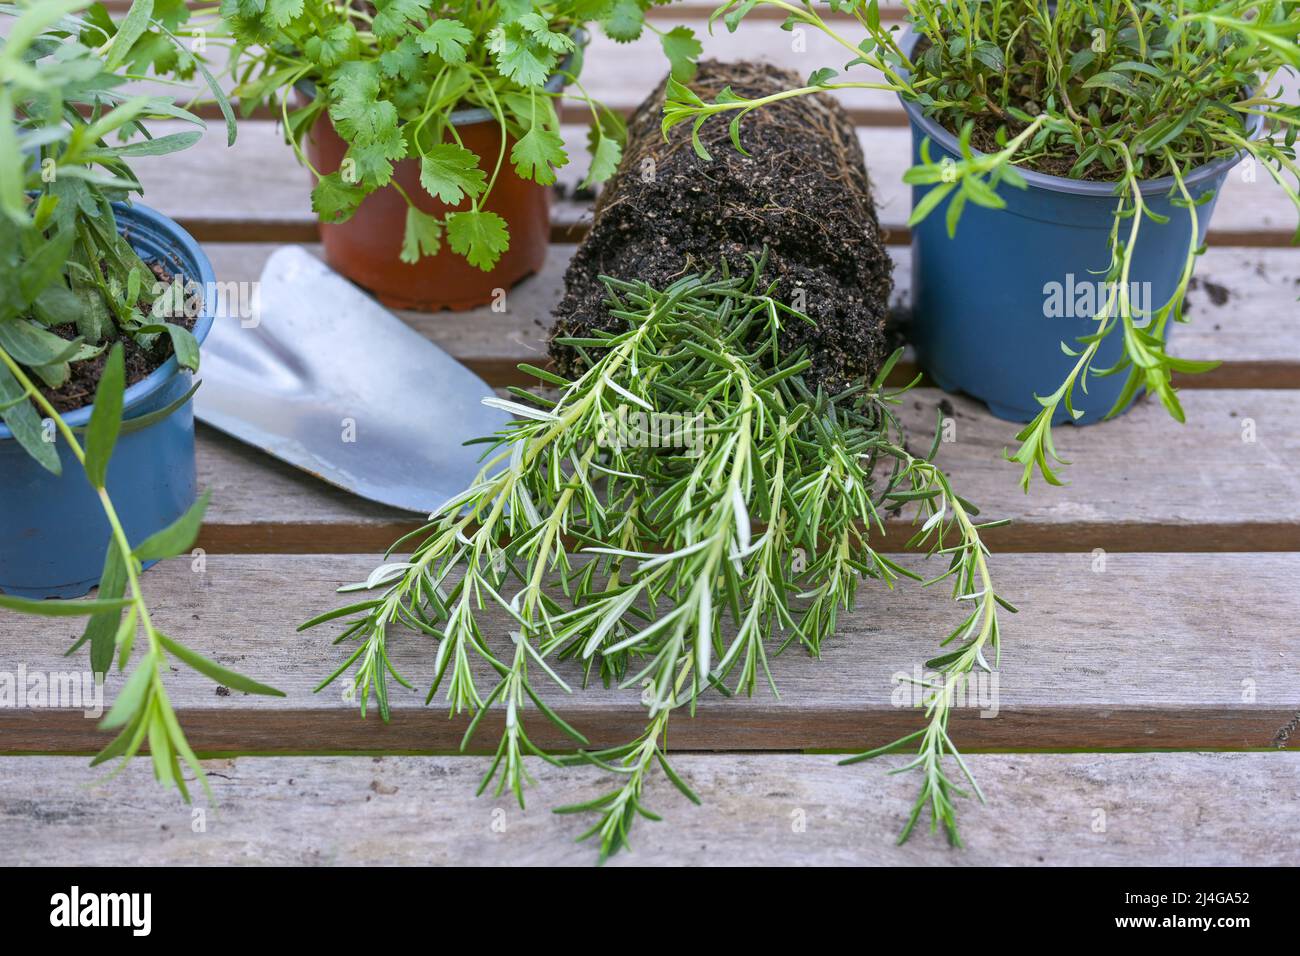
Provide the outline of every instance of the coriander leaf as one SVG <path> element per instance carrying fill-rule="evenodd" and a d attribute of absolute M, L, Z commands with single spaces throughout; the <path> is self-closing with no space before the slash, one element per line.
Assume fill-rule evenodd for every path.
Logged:
<path fill-rule="evenodd" d="M 364 183 L 383 186 L 392 180 L 392 160 L 404 158 L 406 150 L 406 143 L 400 131 L 394 128 L 390 134 L 381 139 L 363 144 L 353 143 L 346 156 L 354 161 L 357 178 Z"/>
<path fill-rule="evenodd" d="M 475 198 L 484 190 L 487 175 L 478 166 L 478 157 L 470 150 L 453 142 L 434 145 L 421 156 L 420 182 L 426 191 L 448 205 L 458 205 L 466 194 Z"/>
<path fill-rule="evenodd" d="M 437 255 L 441 244 L 442 224 L 438 219 L 410 206 L 407 210 L 404 237 L 400 256 L 401 261 L 411 264 L 417 263 L 422 255 Z"/>
<path fill-rule="evenodd" d="M 537 125 L 547 129 L 558 130 L 560 125 L 553 99 L 549 96 L 540 96 L 530 91 L 525 93 L 517 92 L 505 92 L 500 95 L 500 100 L 509 115 L 525 130 Z"/>
<path fill-rule="evenodd" d="M 517 21 L 495 27 L 488 35 L 488 49 L 495 57 L 498 70 L 506 77 L 525 87 L 539 88 L 544 85 L 557 60 L 555 53 L 539 45 Z"/>
<path fill-rule="evenodd" d="M 616 171 L 622 157 L 623 147 L 619 141 L 601 133 L 594 124 L 589 133 L 589 147 L 592 154 L 588 174 L 581 184 L 583 188 L 608 180 Z"/>
<path fill-rule="evenodd" d="M 327 68 L 336 66 L 343 62 L 359 43 L 355 28 L 348 22 L 333 27 L 322 36 L 311 36 L 304 43 L 303 49 L 308 58 Z"/>
<path fill-rule="evenodd" d="M 170 31 L 175 32 L 177 28 L 189 18 L 189 11 L 184 0 L 156 0 L 153 12 L 154 18 Z"/>
<path fill-rule="evenodd" d="M 267 11 L 271 20 L 278 26 L 282 28 L 287 26 L 296 18 L 302 14 L 304 6 L 304 0 L 267 0 Z"/>
<path fill-rule="evenodd" d="M 375 143 L 391 143 L 394 134 L 401 138 L 398 113 L 395 106 L 388 100 L 372 100 L 362 102 L 349 98 L 330 106 L 330 115 L 339 134 L 349 142 L 363 146 Z M 398 154 L 390 158 L 400 158 L 402 154 Z"/>
<path fill-rule="evenodd" d="M 696 61 L 703 51 L 702 45 L 691 29 L 683 26 L 677 26 L 661 36 L 661 45 L 664 53 L 671 65 L 672 76 L 680 82 L 688 82 L 694 77 L 696 70 Z"/>
<path fill-rule="evenodd" d="M 417 121 L 423 114 L 430 87 L 428 80 L 420 73 L 414 78 L 408 78 L 403 82 L 396 85 L 392 92 L 392 101 L 397 108 L 400 116 L 404 121 Z"/>
<path fill-rule="evenodd" d="M 447 218 L 447 237 L 453 251 L 463 256 L 473 265 L 485 271 L 490 271 L 496 264 L 500 256 L 509 247 L 509 235 L 505 220 L 494 212 L 479 210 L 451 213 Z"/>
<path fill-rule="evenodd" d="M 473 41 L 474 35 L 458 19 L 437 19 L 415 40 L 424 52 L 437 55 L 450 65 L 464 63 L 466 59 L 465 47 Z"/>
<path fill-rule="evenodd" d="M 419 73 L 422 62 L 421 51 L 415 39 L 409 36 L 403 38 L 395 47 L 382 53 L 379 58 L 380 69 L 385 77 L 392 78 L 412 79 Z"/>
<path fill-rule="evenodd" d="M 371 101 L 378 97 L 381 84 L 381 78 L 377 62 L 368 60 L 350 60 L 341 64 L 330 82 L 330 96 L 340 104 L 347 103 L 351 110 L 364 112 Z"/>
<path fill-rule="evenodd" d="M 312 207 L 322 221 L 333 223 L 343 222 L 351 218 L 365 195 L 364 189 L 358 184 L 345 182 L 337 171 L 320 178 L 312 193 Z"/>
<path fill-rule="evenodd" d="M 530 12 L 518 18 L 517 23 L 539 46 L 556 53 L 568 52 L 574 48 L 575 44 L 569 36 L 551 31 L 548 17 L 536 12 Z"/>
<path fill-rule="evenodd" d="M 616 0 L 612 10 L 601 22 L 602 29 L 609 38 L 621 43 L 639 39 L 644 27 L 644 7 L 636 0 Z"/>
<path fill-rule="evenodd" d="M 394 39 L 403 35 L 408 29 L 408 21 L 417 19 L 426 14 L 430 5 L 430 0 L 377 0 L 376 4 L 377 12 L 371 25 L 372 32 L 378 39 Z"/>
<path fill-rule="evenodd" d="M 530 179 L 542 185 L 549 185 L 555 182 L 556 176 L 551 166 L 564 166 L 568 159 L 563 147 L 563 141 L 557 133 L 535 126 L 517 141 L 511 153 L 511 160 L 521 178 Z"/>

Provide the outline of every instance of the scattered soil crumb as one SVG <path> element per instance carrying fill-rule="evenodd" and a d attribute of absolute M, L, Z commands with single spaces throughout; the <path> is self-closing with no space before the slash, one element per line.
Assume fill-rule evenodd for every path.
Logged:
<path fill-rule="evenodd" d="M 1231 294 L 1229 289 L 1222 285 L 1209 280 L 1204 280 L 1202 284 L 1214 305 L 1221 307 L 1227 303 Z"/>

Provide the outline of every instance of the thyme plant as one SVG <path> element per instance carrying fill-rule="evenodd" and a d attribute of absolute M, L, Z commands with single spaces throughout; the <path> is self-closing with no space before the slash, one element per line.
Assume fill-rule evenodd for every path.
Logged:
<path fill-rule="evenodd" d="M 146 415 L 122 420 L 126 378 L 123 343 L 129 341 L 144 350 L 168 349 L 184 368 L 197 369 L 200 349 L 188 329 L 160 319 L 154 304 L 170 294 L 120 233 L 112 204 L 142 190 L 128 163 L 133 156 L 166 154 L 192 145 L 206 124 L 167 97 L 127 96 L 119 87 L 151 70 L 166 76 L 203 72 L 220 102 L 226 102 L 207 69 L 177 38 L 177 17 L 153 18 L 153 0 L 139 0 L 118 24 L 97 4 L 85 11 L 86 0 L 41 0 L 0 8 L 11 21 L 0 43 L 0 338 L 0 417 L 26 452 L 54 476 L 63 471 L 57 441 L 62 440 L 101 503 L 110 531 L 103 573 L 95 600 L 37 601 L 0 594 L 0 608 L 37 616 L 89 618 L 84 632 L 68 653 L 88 644 L 92 672 L 104 676 L 114 663 L 124 673 L 137 652 L 134 666 L 100 726 L 117 734 L 91 764 L 121 756 L 123 766 L 147 742 L 156 777 L 189 799 L 183 764 L 207 785 L 202 769 L 186 740 L 163 683 L 174 658 L 222 684 L 252 693 L 281 693 L 228 670 L 167 636 L 154 623 L 141 585 L 142 564 L 182 554 L 193 547 L 207 502 L 206 496 L 171 526 L 140 542 L 129 541 L 107 486 L 108 467 L 119 436 L 170 416 L 191 397 Z M 90 422 L 81 433 L 70 427 L 47 393 L 65 384 L 75 364 L 103 360 Z M 179 118 L 199 129 L 151 137 L 148 119 Z"/>
<path fill-rule="evenodd" d="M 279 114 L 298 159 L 317 177 L 312 206 L 324 222 L 347 221 L 365 196 L 386 185 L 396 188 L 408 205 L 402 259 L 412 263 L 439 252 L 444 242 L 471 264 L 488 272 L 510 244 L 506 220 L 483 207 L 506 163 L 507 136 L 514 141 L 508 157 L 519 177 L 548 186 L 556 181 L 555 170 L 569 163 L 554 102 L 561 94 L 547 84 L 557 75 L 573 88 L 564 94 L 587 104 L 591 115 L 588 185 L 606 180 L 618 166 L 626 130 L 621 115 L 588 96 L 579 81 L 582 27 L 598 20 L 607 35 L 620 43 L 638 38 L 645 28 L 658 33 L 677 74 L 686 77 L 701 47 L 684 26 L 663 33 L 643 19 L 650 0 L 382 0 L 373 3 L 324 0 L 222 0 L 221 17 L 236 41 L 230 68 L 244 109 L 267 103 Z M 323 174 L 313 168 L 300 146 L 314 122 L 326 112 L 348 147 L 349 169 Z M 481 157 L 463 143 L 451 114 L 470 107 L 486 110 L 503 133 L 497 155 Z M 393 163 L 406 157 L 419 162 L 421 188 L 450 207 L 469 201 L 469 208 L 435 216 L 422 211 L 392 177 Z M 293 104 L 295 88 L 305 91 L 301 105 Z"/>
<path fill-rule="evenodd" d="M 1183 302 L 1197 255 L 1197 206 L 1210 196 L 1193 200 L 1184 181 L 1193 168 L 1242 153 L 1259 163 L 1300 209 L 1295 143 L 1300 105 L 1286 98 L 1280 81 L 1300 66 L 1300 4 L 1286 0 L 1059 0 L 985 0 L 979 3 L 904 0 L 907 21 L 920 38 L 910 57 L 903 51 L 891 27 L 881 22 L 878 0 L 733 0 L 714 11 L 732 32 L 758 6 L 784 12 L 783 29 L 817 29 L 846 51 L 845 76 L 830 66 L 814 69 L 804 86 L 749 100 L 728 91 L 707 103 L 681 83 L 671 83 L 663 129 L 691 121 L 695 134 L 710 117 L 730 116 L 732 141 L 741 150 L 740 122 L 746 114 L 778 100 L 844 88 L 894 91 L 959 136 L 961 159 L 933 161 L 926 140 L 921 163 L 904 174 L 906 183 L 934 186 L 913 209 L 910 226 L 944 206 L 949 233 L 954 234 L 966 203 L 1002 209 L 1001 186 L 1026 187 L 1016 167 L 1114 183 L 1116 199 L 1107 282 L 1109 293 L 1096 316 L 1097 330 L 1064 349 L 1077 361 L 1053 394 L 1037 398 L 1043 409 L 1017 436 L 1020 446 L 1011 458 L 1022 466 L 1021 482 L 1027 491 L 1036 469 L 1047 482 L 1060 485 L 1051 430 L 1053 417 L 1062 406 L 1077 419 L 1071 396 L 1094 376 L 1123 375 L 1126 385 L 1107 417 L 1122 410 L 1140 387 L 1157 396 L 1174 419 L 1185 420 L 1172 380 L 1174 373 L 1203 373 L 1218 364 L 1170 356 L 1164 346 L 1170 323 L 1185 321 Z M 1144 222 L 1165 221 L 1142 201 L 1141 182 L 1171 176 L 1173 204 L 1189 210 L 1192 238 L 1175 292 L 1148 317 L 1138 313 L 1129 299 L 1133 251 Z M 1123 336 L 1124 356 L 1112 367 L 1097 367 L 1100 344 L 1113 335 Z M 827 9 L 851 18 L 848 28 L 818 11 Z M 708 156 L 696 134 L 696 151 Z M 852 79 L 865 69 L 871 78 Z"/>
<path fill-rule="evenodd" d="M 390 679 L 412 686 L 390 663 L 389 644 L 414 632 L 437 640 L 427 703 L 441 693 L 452 714 L 469 715 L 466 745 L 492 706 L 505 708 L 504 730 L 480 789 L 513 790 L 522 805 L 528 755 L 554 763 L 591 763 L 615 777 L 608 794 L 560 812 L 591 812 L 602 859 L 626 845 L 636 815 L 658 819 L 643 803 L 644 782 L 657 766 L 689 799 L 697 799 L 668 759 L 671 716 L 709 692 L 752 694 L 761 682 L 775 690 L 770 656 L 797 642 L 816 657 L 866 577 L 888 586 L 919 575 L 874 548 L 886 511 L 915 507 L 917 529 L 910 546 L 947 559 L 947 567 L 927 584 L 946 580 L 970 612 L 942 643 L 951 649 L 929 663 L 937 675 L 926 683 L 924 728 L 852 761 L 912 746 L 922 785 L 903 839 L 924 810 L 958 842 L 954 798 L 969 775 L 946 729 L 955 696 L 972 672 L 997 657 L 1000 606 L 1014 611 L 994 589 L 976 512 L 933 461 L 938 441 L 923 455 L 909 450 L 894 410 L 900 396 L 882 385 L 897 356 L 875 378 L 835 396 L 810 391 L 803 378 L 811 363 L 802 351 L 781 355 L 776 342 L 783 323 L 810 322 L 758 284 L 761 262 L 749 277 L 687 277 L 664 289 L 608 279 L 611 313 L 626 325 L 620 332 L 566 342 L 587 357 L 587 370 L 572 381 L 530 366 L 520 366 L 547 386 L 547 395 L 512 388 L 516 400 L 488 399 L 519 418 L 489 440 L 479 478 L 433 513 L 427 526 L 398 542 L 366 582 L 350 588 L 375 593 L 303 624 L 344 621 L 338 641 L 355 645 L 322 687 L 340 678 L 352 682 L 364 714 L 372 696 L 387 719 Z M 641 737 L 611 749 L 596 750 L 553 706 L 555 691 L 570 692 L 555 663 L 569 660 L 583 678 L 641 690 L 648 723 Z M 534 711 L 573 740 L 577 753 L 549 754 L 528 737 Z M 485 607 L 504 612 L 513 637 L 502 654 L 486 626 Z M 489 688 L 474 678 L 477 659 L 495 676 Z"/>

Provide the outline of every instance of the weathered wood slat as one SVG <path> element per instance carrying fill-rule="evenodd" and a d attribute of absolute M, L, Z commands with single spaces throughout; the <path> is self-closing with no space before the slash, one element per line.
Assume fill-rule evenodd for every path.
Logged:
<path fill-rule="evenodd" d="M 1180 388 L 1300 388 L 1300 341 L 1287 323 L 1260 319 L 1294 313 L 1300 286 L 1300 254 L 1292 250 L 1212 247 L 1201 257 L 1185 309 L 1193 322 L 1175 329 L 1171 340 L 1173 353 L 1187 359 L 1211 359 L 1224 363 L 1207 373 L 1179 377 Z M 536 384 L 516 368 L 520 362 L 538 363 L 544 358 L 546 330 L 562 294 L 563 275 L 575 247 L 566 243 L 551 246 L 544 269 L 537 275 L 509 290 L 499 304 L 503 312 L 487 306 L 463 313 L 401 313 L 404 320 L 453 355 L 494 386 Z M 206 249 L 221 282 L 251 282 L 257 280 L 275 245 L 260 243 L 210 243 Z M 894 312 L 904 318 L 910 301 L 911 248 L 896 245 L 890 249 L 895 265 Z M 919 370 L 910 356 L 896 367 L 894 383 L 910 382 Z"/>
<path fill-rule="evenodd" d="M 230 149 L 216 130 L 187 151 L 162 157 L 143 157 L 133 164 L 145 187 L 144 201 L 177 219 L 202 242 L 312 242 L 316 236 L 316 219 L 310 208 L 310 174 L 298 165 L 291 150 L 284 145 L 274 122 L 251 121 L 241 124 L 238 142 Z M 1209 238 L 1210 244 L 1244 246 L 1288 246 L 1294 229 L 1294 208 L 1262 171 L 1255 182 L 1246 182 L 1237 174 L 1230 176 L 1216 211 Z M 909 240 L 905 222 L 910 212 L 909 190 L 900 178 L 910 162 L 910 131 L 903 129 L 872 128 L 860 131 L 880 210 L 879 215 L 892 244 L 904 244 Z M 555 241 L 576 241 L 585 231 L 589 209 L 587 203 L 564 200 L 554 207 L 552 236 Z M 565 126 L 566 144 L 573 161 L 560 172 L 562 182 L 570 189 L 585 176 L 585 129 Z M 168 131 L 169 123 L 155 124 L 158 134 Z"/>
<path fill-rule="evenodd" d="M 998 682 L 954 713 L 950 729 L 961 747 L 973 750 L 1240 749 L 1294 746 L 1300 699 L 1293 677 L 1300 653 L 1300 597 L 1294 588 L 1300 555 L 1068 555 L 996 555 L 993 567 L 1001 591 L 1022 609 L 1004 622 L 1005 646 Z M 396 631 L 388 647 L 394 664 L 418 689 L 392 688 L 393 720 L 361 719 L 339 684 L 315 694 L 312 690 L 348 653 L 332 644 L 335 629 L 294 633 L 299 622 L 345 602 L 333 588 L 364 578 L 377 559 L 370 556 L 208 556 L 201 572 L 188 559 L 168 562 L 145 577 L 154 619 L 161 630 L 226 665 L 271 683 L 288 695 L 282 699 L 218 693 L 210 680 L 183 668 L 168 676 L 169 692 L 196 751 L 215 753 L 455 752 L 466 721 L 449 718 L 442 704 L 424 706 L 435 646 L 431 639 Z M 672 745 L 681 750 L 857 750 L 887 742 L 919 727 L 922 717 L 898 692 L 894 675 L 913 673 L 961 618 L 946 592 L 908 585 L 890 593 L 868 582 L 818 663 L 795 648 L 771 662 L 781 699 L 762 689 L 752 698 L 706 696 L 693 720 L 684 711 L 673 721 Z M 0 750 L 11 753 L 91 753 L 106 739 L 78 709 L 0 709 Z M 547 685 L 548 701 L 597 746 L 633 739 L 645 723 L 639 692 L 596 685 L 569 695 Z M 74 636 L 75 625 L 0 614 L 0 671 L 59 672 L 86 666 L 61 656 Z M 531 738 L 547 746 L 572 746 L 530 707 L 525 717 Z M 489 611 L 483 621 L 488 640 L 500 647 L 510 626 L 503 612 Z M 501 712 L 486 717 L 473 746 L 491 747 L 501 726 Z M 556 668 L 575 688 L 582 682 L 572 662 L 560 662 Z M 124 678 L 114 672 L 105 689 L 109 700 Z M 484 693 L 494 680 L 482 673 Z"/>
<path fill-rule="evenodd" d="M 1015 516 L 1015 525 L 989 533 L 1000 588 L 1024 610 L 1007 621 L 994 718 L 961 707 L 951 727 L 992 802 L 961 806 L 969 850 L 961 855 L 924 836 L 899 850 L 891 846 L 916 784 L 881 767 L 835 768 L 835 757 L 719 751 L 859 750 L 915 730 L 922 715 L 894 701 L 894 674 L 910 673 L 960 617 L 945 593 L 909 586 L 891 594 L 868 586 L 818 663 L 792 650 L 773 664 L 783 697 L 704 701 L 696 717 L 676 716 L 670 742 L 706 806 L 693 809 L 659 777 L 648 799 L 671 823 L 641 826 L 629 862 L 1241 864 L 1300 863 L 1300 841 L 1289 821 L 1300 772 L 1296 753 L 1012 754 L 1008 751 L 1288 749 L 1299 738 L 1300 700 L 1293 677 L 1300 654 L 1300 514 L 1284 505 L 1300 494 L 1300 393 L 1300 376 L 1300 341 L 1290 323 L 1300 285 L 1300 258 L 1288 245 L 1295 212 L 1262 172 L 1253 183 L 1235 171 L 1221 200 L 1190 304 L 1195 324 L 1177 331 L 1174 348 L 1182 357 L 1226 359 L 1213 374 L 1185 379 L 1188 425 L 1178 428 L 1150 403 L 1104 427 L 1059 431 L 1072 487 L 1019 493 L 1014 467 L 999 460 L 1017 430 L 968 401 L 923 388 L 901 410 L 913 432 L 927 434 L 939 407 L 956 428 L 939 459 L 987 517 Z M 30 755 L 90 753 L 108 740 L 78 710 L 0 709 L 0 754 L 0 789 L 0 863 L 591 863 L 593 849 L 571 843 L 582 821 L 550 815 L 550 806 L 596 796 L 609 782 L 593 770 L 539 767 L 526 814 L 509 800 L 471 797 L 486 761 L 477 757 L 246 757 L 209 761 L 220 810 L 193 834 L 189 809 L 154 784 L 143 760 L 100 791 L 79 787 L 93 776 L 81 758 Z M 198 565 L 174 560 L 146 575 L 160 627 L 203 653 L 288 691 L 283 701 L 231 693 L 182 668 L 167 683 L 192 743 L 204 754 L 453 752 L 466 724 L 422 703 L 433 660 L 430 639 L 395 635 L 393 660 L 421 692 L 395 691 L 393 722 L 361 719 L 335 686 L 315 695 L 312 687 L 342 659 L 327 630 L 297 636 L 295 624 L 338 603 L 332 588 L 364 577 L 376 558 L 344 552 L 380 550 L 417 519 L 339 492 L 208 429 L 200 430 L 201 482 L 215 492 Z M 272 242 L 315 240 L 306 176 L 269 120 L 245 122 L 232 152 L 216 130 L 188 154 L 139 162 L 150 202 L 206 240 L 221 279 L 254 280 Z M 542 274 L 509 292 L 507 311 L 403 317 L 496 386 L 517 382 L 516 362 L 536 360 L 571 246 L 554 246 Z M 840 96 L 858 124 L 898 264 L 898 308 L 907 304 L 908 130 L 892 94 L 855 90 Z M 594 39 L 583 78 L 588 91 L 626 112 L 665 67 L 655 36 L 627 46 Z M 705 39 L 706 55 L 766 58 L 802 74 L 845 57 L 820 34 L 790 35 L 769 21 Z M 547 698 L 597 746 L 631 740 L 645 720 L 635 692 L 597 688 Z M 0 615 L 0 671 L 66 671 L 86 664 L 60 656 L 76 625 Z M 572 163 L 560 177 L 567 198 L 585 171 L 581 105 L 562 109 Z M 563 198 L 555 208 L 553 239 L 573 243 L 585 233 L 586 199 Z M 711 6 L 693 1 L 651 11 L 659 21 L 701 24 Z M 543 747 L 567 744 L 529 707 L 528 730 Z M 498 713 L 484 721 L 472 751 L 491 746 L 502 724 Z M 901 546 L 904 526 L 893 524 L 884 547 Z M 485 630 L 501 638 L 508 623 L 494 614 Z M 123 678 L 109 677 L 109 700 Z"/>
<path fill-rule="evenodd" d="M 986 517 L 1013 517 L 1012 525 L 988 531 L 990 545 L 1001 551 L 1086 551 L 1096 548 L 1124 551 L 1300 551 L 1300 513 L 1279 504 L 1300 495 L 1300 479 L 1293 468 L 1300 451 L 1300 392 L 1198 391 L 1183 395 L 1188 421 L 1180 427 L 1156 403 L 1141 403 L 1120 419 L 1098 426 L 1061 429 L 1057 441 L 1062 454 L 1075 461 L 1066 474 L 1071 484 L 1061 489 L 1036 484 L 1028 496 L 1019 491 L 1017 467 L 1001 459 L 1003 449 L 1013 444 L 1015 426 L 992 418 L 972 401 L 926 388 L 912 393 L 901 412 L 916 436 L 931 434 L 938 407 L 951 407 L 956 440 L 942 446 L 939 460 L 965 495 L 980 504 Z M 214 494 L 199 544 L 214 552 L 337 552 L 382 550 L 420 518 L 362 501 L 208 429 L 202 429 L 199 447 L 200 484 Z M 901 548 L 910 532 L 906 523 L 890 523 L 884 550 Z M 364 442 L 365 422 L 359 421 L 358 435 Z M 1243 441 L 1252 426 L 1256 441 Z"/>
<path fill-rule="evenodd" d="M 1300 784 L 1300 754 L 997 755 L 969 758 L 990 803 L 962 802 L 959 809 L 966 849 L 952 851 L 940 837 L 921 832 L 901 848 L 892 844 L 913 796 L 914 778 L 884 773 L 887 766 L 842 768 L 830 756 L 680 756 L 674 761 L 704 802 L 693 807 L 658 774 L 647 785 L 646 800 L 666 821 L 638 821 L 630 852 L 615 856 L 608 865 L 1294 865 L 1300 861 L 1300 836 L 1292 823 L 1293 797 Z M 155 784 L 142 761 L 105 786 L 87 789 L 84 760 L 51 757 L 0 759 L 0 863 L 7 865 L 592 865 L 595 849 L 574 842 L 590 819 L 550 813 L 555 805 L 597 797 L 610 782 L 591 768 L 562 770 L 539 764 L 526 811 L 510 799 L 472 796 L 487 761 L 478 758 L 358 757 L 214 760 L 206 763 L 218 806 L 203 813 L 201 833 L 191 810 Z"/>

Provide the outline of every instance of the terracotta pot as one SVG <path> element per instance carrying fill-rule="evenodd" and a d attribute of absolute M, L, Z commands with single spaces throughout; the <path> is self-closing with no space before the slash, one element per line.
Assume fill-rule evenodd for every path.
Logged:
<path fill-rule="evenodd" d="M 542 267 L 549 237 L 550 188 L 519 178 L 508 158 L 514 140 L 508 137 L 505 160 L 484 206 L 506 219 L 511 244 L 493 269 L 486 273 L 451 251 L 445 242 L 438 254 L 408 265 L 399 259 L 404 234 L 407 203 L 392 185 L 383 187 L 366 196 L 351 219 L 343 223 L 319 223 L 326 261 L 332 268 L 374 294 L 388 307 L 428 311 L 443 309 L 462 310 L 492 302 L 495 290 L 508 288 Z M 303 142 L 311 163 L 324 175 L 338 170 L 348 147 L 334 129 L 327 114 L 321 114 Z M 462 143 L 482 158 L 482 164 L 490 170 L 500 150 L 501 130 L 495 121 L 472 121 L 483 110 L 463 111 L 468 122 L 453 116 Z M 451 207 L 430 196 L 419 183 L 419 161 L 407 159 L 394 163 L 394 178 L 422 211 L 440 217 L 450 211 L 469 209 L 468 200 Z"/>

